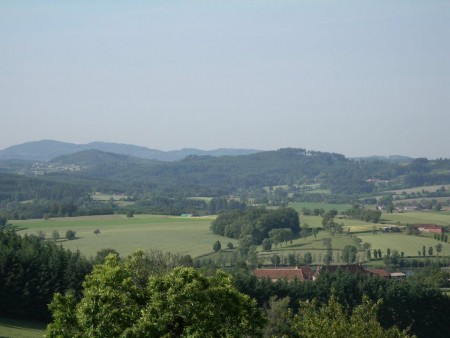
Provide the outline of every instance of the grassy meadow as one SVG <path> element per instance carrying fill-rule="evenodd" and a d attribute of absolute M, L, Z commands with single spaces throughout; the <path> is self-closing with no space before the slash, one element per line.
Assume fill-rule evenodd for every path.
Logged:
<path fill-rule="evenodd" d="M 42 323 L 20 320 L 5 318 L 0 318 L 0 338 L 14 338 L 18 337 L 23 338 L 42 338 L 45 332 L 46 325 Z"/>
<path fill-rule="evenodd" d="M 224 247 L 228 241 L 237 246 L 237 241 L 212 234 L 209 228 L 213 217 L 177 217 L 171 216 L 137 215 L 131 218 L 121 215 L 107 215 L 105 216 L 95 216 L 64 218 L 55 218 L 47 220 L 37 220 L 13 221 L 12 224 L 20 228 L 19 234 L 36 234 L 40 231 L 44 232 L 47 239 L 52 240 L 52 231 L 57 230 L 61 238 L 58 242 L 66 248 L 79 251 L 88 257 L 95 256 L 96 252 L 104 248 L 112 248 L 118 251 L 123 256 L 127 255 L 138 249 L 146 250 L 155 249 L 177 253 L 189 254 L 194 257 L 206 254 L 212 251 L 213 243 L 219 239 Z M 64 238 L 68 229 L 75 231 L 77 239 L 68 241 Z M 101 232 L 97 235 L 93 232 L 97 229 Z"/>
<path fill-rule="evenodd" d="M 70 250 L 78 250 L 88 257 L 95 256 L 96 252 L 104 248 L 113 248 L 124 256 L 138 249 L 146 250 L 155 249 L 177 253 L 189 254 L 193 257 L 205 256 L 213 253 L 212 247 L 214 242 L 220 240 L 224 249 L 229 241 L 236 247 L 238 241 L 213 234 L 209 228 L 214 217 L 182 217 L 155 215 L 136 215 L 130 219 L 123 215 L 106 215 L 68 218 L 53 218 L 46 221 L 41 219 L 37 220 L 13 221 L 13 225 L 21 229 L 20 234 L 38 234 L 39 231 L 44 232 L 47 239 L 52 241 L 52 231 L 57 230 L 61 238 L 57 242 Z M 450 224 L 450 212 L 424 212 L 414 211 L 405 213 L 383 213 L 381 224 L 368 223 L 360 220 L 348 219 L 339 215 L 334 219 L 338 223 L 343 223 L 343 234 L 332 235 L 327 231 L 321 230 L 316 238 L 312 235 L 294 240 L 290 243 L 279 245 L 270 252 L 263 252 L 262 247 L 258 247 L 259 257 L 264 261 L 270 260 L 270 256 L 276 254 L 283 256 L 290 254 L 303 255 L 307 252 L 312 252 L 314 263 L 320 263 L 327 250 L 323 242 L 323 238 L 331 238 L 335 263 L 339 263 L 340 250 L 346 245 L 356 245 L 354 237 L 359 237 L 363 242 L 370 243 L 372 249 L 380 249 L 384 255 L 388 248 L 402 252 L 407 256 L 416 256 L 425 244 L 428 255 L 428 248 L 432 246 L 436 255 L 435 245 L 442 243 L 441 256 L 450 256 L 450 244 L 436 241 L 432 235 L 409 236 L 404 233 L 371 233 L 374 229 L 379 230 L 384 224 L 431 223 L 446 225 Z M 292 207 L 299 211 L 304 207 L 311 209 L 317 208 L 346 210 L 351 206 L 316 203 L 292 203 Z M 300 216 L 301 226 L 307 224 L 311 228 L 321 228 L 322 216 Z M 77 240 L 65 240 L 65 234 L 68 229 L 76 231 Z M 365 254 L 360 248 L 358 260 L 365 260 Z M 97 229 L 101 232 L 97 235 L 93 232 Z"/>
<path fill-rule="evenodd" d="M 350 207 L 353 207 L 349 204 L 335 204 L 316 202 L 294 202 L 289 204 L 289 207 L 291 207 L 297 211 L 297 212 L 301 213 L 302 209 L 304 208 L 312 210 L 315 209 L 323 209 L 326 211 L 328 211 L 332 209 L 336 209 L 338 212 L 342 212 L 352 208 Z"/>

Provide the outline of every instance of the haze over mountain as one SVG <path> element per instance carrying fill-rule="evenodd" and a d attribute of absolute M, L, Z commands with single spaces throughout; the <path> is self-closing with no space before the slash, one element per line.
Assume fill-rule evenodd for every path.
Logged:
<path fill-rule="evenodd" d="M 232 156 L 252 154 L 261 151 L 253 149 L 234 149 L 224 148 L 212 150 L 203 150 L 192 148 L 188 148 L 170 151 L 163 151 L 140 146 L 126 144 L 102 142 L 92 142 L 85 144 L 78 144 L 63 142 L 52 140 L 42 140 L 29 142 L 12 146 L 0 151 L 0 159 L 16 159 L 34 161 L 49 161 L 59 156 L 71 154 L 87 150 L 95 150 L 147 159 L 162 161 L 175 161 L 180 160 L 190 155 L 207 156 L 223 156 L 227 155 Z"/>

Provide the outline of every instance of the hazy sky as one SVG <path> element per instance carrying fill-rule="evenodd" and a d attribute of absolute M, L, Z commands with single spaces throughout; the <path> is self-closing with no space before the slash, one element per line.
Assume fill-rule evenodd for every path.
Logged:
<path fill-rule="evenodd" d="M 222 147 L 268 149 L 294 147 L 342 153 L 347 156 L 400 154 L 418 157 L 450 157 L 450 1 L 387 1 L 319 1 L 247 0 L 175 1 L 37 1 L 1 0 L 0 5 L 0 150 L 18 143 L 48 139 L 77 143 L 104 141 L 133 144 L 164 150 L 192 147 L 210 149 Z"/>

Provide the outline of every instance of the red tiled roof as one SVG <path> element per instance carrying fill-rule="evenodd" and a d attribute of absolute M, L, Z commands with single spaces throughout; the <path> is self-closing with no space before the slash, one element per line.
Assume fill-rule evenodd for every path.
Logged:
<path fill-rule="evenodd" d="M 369 270 L 366 270 L 372 274 L 377 275 L 384 278 L 388 278 L 390 277 L 390 273 L 383 269 L 367 269 Z"/>
<path fill-rule="evenodd" d="M 254 273 L 257 278 L 268 278 L 272 280 L 286 279 L 290 280 L 294 279 L 305 280 L 311 279 L 313 274 L 312 270 L 308 267 L 302 267 L 298 268 L 289 268 L 267 269 L 255 269 Z"/>

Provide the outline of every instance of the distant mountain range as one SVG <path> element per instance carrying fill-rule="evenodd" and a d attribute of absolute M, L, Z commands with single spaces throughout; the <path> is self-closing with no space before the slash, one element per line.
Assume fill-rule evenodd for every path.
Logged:
<path fill-rule="evenodd" d="M 224 148 L 207 151 L 193 148 L 187 148 L 179 150 L 167 151 L 163 151 L 140 146 L 116 143 L 98 142 L 93 142 L 85 144 L 76 144 L 63 142 L 52 140 L 42 140 L 40 141 L 34 141 L 12 146 L 0 151 L 0 160 L 7 160 L 12 159 L 32 161 L 49 161 L 57 157 L 64 155 L 68 155 L 88 150 L 95 150 L 140 158 L 169 162 L 181 160 L 191 155 L 216 157 L 221 156 L 233 156 L 254 154 L 260 152 L 260 150 L 250 149 L 234 149 Z"/>

